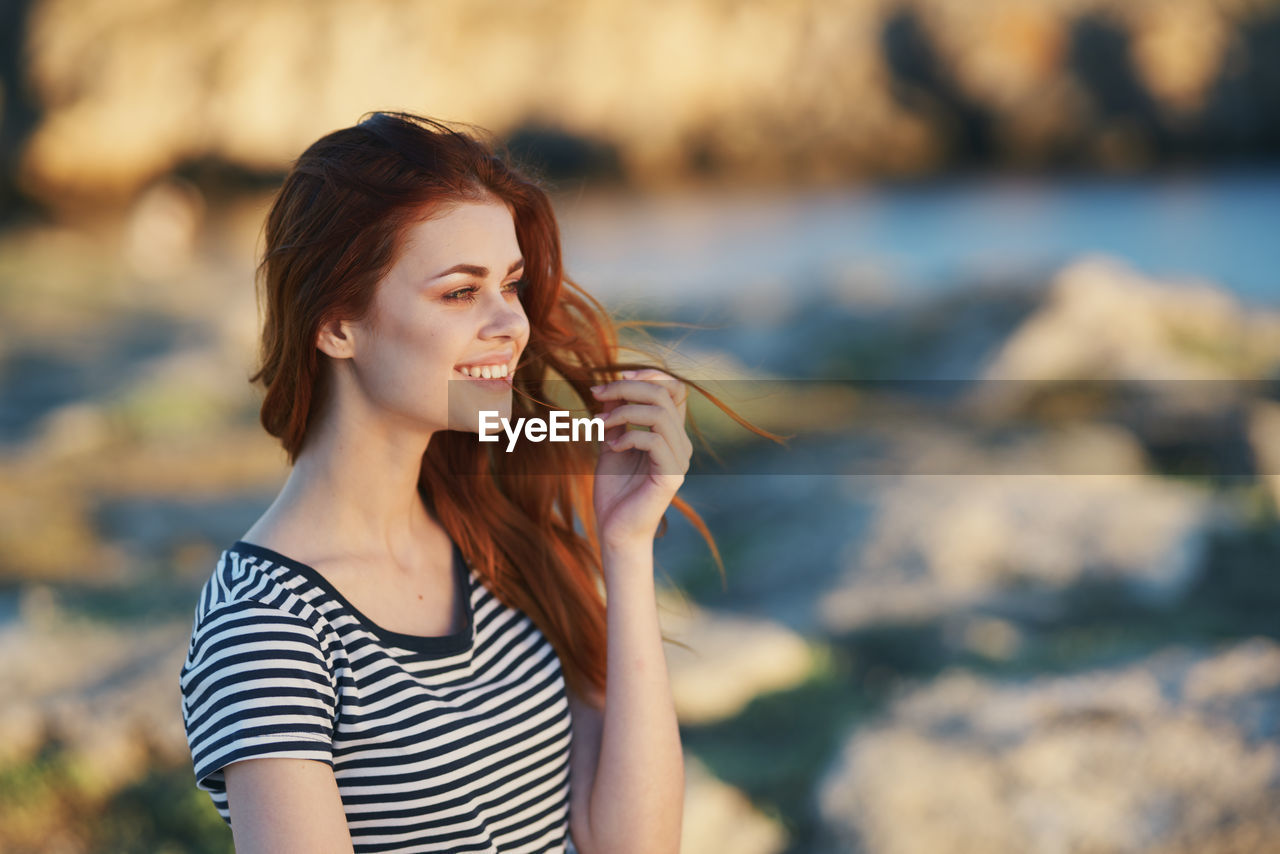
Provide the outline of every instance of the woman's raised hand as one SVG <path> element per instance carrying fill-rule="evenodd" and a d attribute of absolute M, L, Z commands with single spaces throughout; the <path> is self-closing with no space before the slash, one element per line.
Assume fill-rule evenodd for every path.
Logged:
<path fill-rule="evenodd" d="M 662 517 L 683 482 L 694 450 L 685 430 L 687 390 L 683 383 L 655 368 L 623 372 L 623 378 L 591 389 L 597 400 L 602 400 L 606 439 L 595 470 L 594 507 L 601 544 L 607 547 L 651 543 Z M 626 430 L 626 424 L 645 425 L 649 430 Z"/>

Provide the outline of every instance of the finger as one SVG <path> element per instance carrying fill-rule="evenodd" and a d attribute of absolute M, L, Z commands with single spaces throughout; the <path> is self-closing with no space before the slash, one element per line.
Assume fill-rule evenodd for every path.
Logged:
<path fill-rule="evenodd" d="M 605 419 L 606 430 L 617 424 L 633 424 L 646 426 L 662 435 L 677 456 L 691 457 L 693 449 L 683 426 L 668 408 L 652 405 L 629 404 L 616 407 Z"/>
<path fill-rule="evenodd" d="M 682 424 L 684 419 L 683 399 L 688 396 L 683 390 L 683 384 L 658 371 L 653 371 L 655 375 L 666 379 L 660 380 L 647 380 L 641 379 L 619 380 L 600 386 L 592 386 L 592 393 L 599 400 L 624 400 L 649 403 L 667 408 Z M 674 383 L 679 389 L 670 388 Z"/>
<path fill-rule="evenodd" d="M 605 418 L 606 429 L 616 424 L 630 424 L 654 427 L 662 420 L 672 417 L 670 413 L 659 405 L 630 403 L 630 404 L 617 403 Z"/>
<path fill-rule="evenodd" d="M 688 391 L 685 383 L 656 368 L 646 368 L 627 373 L 636 378 L 645 379 L 658 384 L 667 392 L 679 414 L 683 417 L 687 403 Z"/>
<path fill-rule="evenodd" d="M 601 386 L 593 386 L 592 390 L 598 399 L 622 399 L 647 402 L 657 404 L 661 403 L 663 398 L 671 399 L 669 394 L 653 381 L 637 379 L 616 380 Z"/>
<path fill-rule="evenodd" d="M 603 440 L 607 442 L 621 436 L 626 430 L 626 418 L 611 417 L 618 409 L 626 405 L 625 398 L 609 395 L 609 385 L 604 386 L 592 386 L 590 390 L 595 397 L 601 401 L 601 410 L 597 417 L 603 417 L 605 424 Z"/>
<path fill-rule="evenodd" d="M 629 431 L 613 443 L 611 449 L 618 452 L 631 448 L 635 448 L 647 452 L 657 469 L 657 474 L 683 476 L 688 466 L 681 466 L 667 443 L 661 434 L 655 432 Z"/>
<path fill-rule="evenodd" d="M 603 434 L 603 441 L 607 442 L 618 438 L 626 432 L 626 423 L 623 422 L 611 425 L 606 425 Z M 600 414 L 607 420 L 612 413 L 619 407 L 623 405 L 621 401 L 616 401 L 610 400 L 603 403 L 602 410 Z"/>

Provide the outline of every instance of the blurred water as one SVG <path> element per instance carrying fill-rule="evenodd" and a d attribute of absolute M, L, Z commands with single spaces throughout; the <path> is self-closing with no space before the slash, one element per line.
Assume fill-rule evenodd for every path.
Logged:
<path fill-rule="evenodd" d="M 1002 176 L 961 177 L 926 183 L 782 191 L 692 191 L 651 196 L 562 194 L 554 200 L 562 226 L 569 273 L 608 301 L 704 302 L 744 296 L 785 303 L 811 289 L 834 285 L 853 293 L 891 300 L 970 284 L 978 278 L 1033 279 L 1083 254 L 1098 251 L 1123 259 L 1142 272 L 1166 277 L 1211 279 L 1252 304 L 1279 306 L 1280 168 L 1121 177 L 1029 178 Z"/>

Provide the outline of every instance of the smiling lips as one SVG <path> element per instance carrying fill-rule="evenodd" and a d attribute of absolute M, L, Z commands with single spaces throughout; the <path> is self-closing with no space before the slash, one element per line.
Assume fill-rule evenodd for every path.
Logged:
<path fill-rule="evenodd" d="M 503 392 L 513 389 L 513 378 L 511 368 L 506 364 L 459 366 L 454 368 L 455 374 L 460 376 L 467 382 L 476 384 L 494 391 Z"/>
<path fill-rule="evenodd" d="M 511 389 L 517 353 L 514 347 L 481 355 L 469 363 L 455 365 L 454 371 L 466 379 L 497 390 Z"/>
<path fill-rule="evenodd" d="M 494 379 L 499 379 L 508 377 L 510 372 L 507 364 L 496 364 L 494 365 L 485 365 L 463 366 L 456 369 L 465 376 L 473 378 Z"/>

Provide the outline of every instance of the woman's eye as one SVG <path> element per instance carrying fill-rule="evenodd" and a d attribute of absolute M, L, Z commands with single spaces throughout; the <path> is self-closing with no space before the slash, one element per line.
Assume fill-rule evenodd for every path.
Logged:
<path fill-rule="evenodd" d="M 444 298 L 448 301 L 455 302 L 474 302 L 476 298 L 477 287 L 469 286 L 446 294 Z M 509 283 L 503 287 L 513 293 L 519 293 L 523 291 L 526 283 L 523 278 L 514 282 Z"/>
<path fill-rule="evenodd" d="M 472 287 L 467 287 L 449 293 L 445 295 L 445 300 L 458 302 L 460 301 L 467 302 L 474 301 L 476 288 Z"/>

